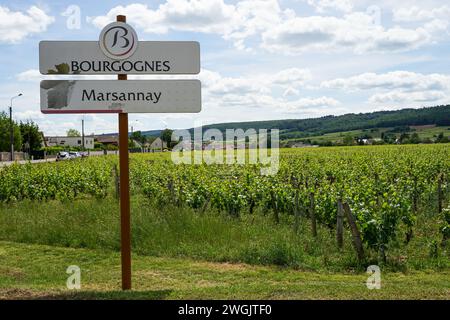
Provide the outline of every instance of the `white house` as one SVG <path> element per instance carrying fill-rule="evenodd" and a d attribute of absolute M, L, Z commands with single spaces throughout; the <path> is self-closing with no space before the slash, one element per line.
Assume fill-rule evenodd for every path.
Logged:
<path fill-rule="evenodd" d="M 69 137 L 55 136 L 53 137 L 45 137 L 45 142 L 48 147 L 56 146 L 73 147 L 81 147 L 83 146 L 82 141 L 82 137 Z M 85 149 L 94 149 L 94 137 L 86 136 L 84 138 L 84 145 Z"/>
<path fill-rule="evenodd" d="M 300 141 L 300 142 L 295 143 L 290 147 L 293 148 L 311 148 L 320 147 L 317 145 L 311 145 L 311 144 Z"/>
<path fill-rule="evenodd" d="M 163 141 L 158 137 L 152 142 L 149 148 L 150 150 L 159 151 L 162 149 L 163 149 L 167 148 L 167 143 Z"/>

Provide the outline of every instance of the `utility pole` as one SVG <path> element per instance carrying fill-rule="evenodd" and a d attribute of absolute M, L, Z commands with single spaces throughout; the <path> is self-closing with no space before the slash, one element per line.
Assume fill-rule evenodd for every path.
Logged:
<path fill-rule="evenodd" d="M 84 119 L 82 119 L 82 150 L 85 151 L 85 143 L 84 128 Z"/>
<path fill-rule="evenodd" d="M 134 123 L 136 124 L 136 126 L 139 121 L 137 120 L 136 120 L 129 121 L 132 123 L 131 126 L 131 136 L 132 136 L 134 132 L 134 128 L 133 124 Z"/>
<path fill-rule="evenodd" d="M 14 161 L 14 137 L 12 115 L 12 98 L 11 100 L 11 104 L 9 108 L 10 120 L 10 161 Z"/>
<path fill-rule="evenodd" d="M 14 132 L 12 116 L 12 110 L 13 100 L 18 97 L 22 96 L 22 93 L 21 93 L 16 96 L 12 97 L 11 100 L 9 109 L 10 117 L 10 161 L 14 161 Z"/>

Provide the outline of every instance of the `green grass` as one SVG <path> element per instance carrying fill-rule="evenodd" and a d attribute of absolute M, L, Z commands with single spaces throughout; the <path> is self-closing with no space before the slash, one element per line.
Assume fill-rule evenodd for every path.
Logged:
<path fill-rule="evenodd" d="M 368 260 L 363 264 L 358 264 L 352 244 L 350 232 L 346 227 L 344 248 L 339 251 L 336 245 L 334 230 L 319 226 L 317 239 L 311 236 L 310 223 L 309 219 L 302 219 L 298 232 L 294 234 L 292 217 L 284 215 L 280 224 L 274 224 L 271 212 L 257 211 L 252 215 L 246 214 L 239 218 L 232 218 L 223 213 L 209 211 L 203 214 L 188 208 L 167 207 L 159 208 L 143 196 L 135 195 L 132 199 L 132 246 L 135 253 L 142 255 L 164 257 L 179 257 L 219 262 L 244 263 L 256 265 L 276 265 L 299 270 L 323 272 L 363 272 L 368 264 L 377 264 L 377 253 L 368 251 Z M 116 251 L 120 250 L 119 207 L 116 199 L 109 197 L 103 200 L 89 199 L 81 199 L 68 202 L 55 201 L 37 202 L 26 200 L 15 203 L 0 204 L 0 240 L 24 243 L 33 243 L 76 248 L 106 249 Z M 439 248 L 436 257 L 430 257 L 433 241 L 439 242 L 439 235 L 436 216 L 432 214 L 423 214 L 417 224 L 420 228 L 409 245 L 404 245 L 400 236 L 398 243 L 392 243 L 388 249 L 388 262 L 384 267 L 390 271 L 427 270 L 441 270 L 450 269 L 449 253 L 443 248 Z"/>
<path fill-rule="evenodd" d="M 439 126 L 433 127 L 424 126 L 422 127 L 420 126 L 416 128 L 416 131 L 421 139 L 426 138 L 432 138 L 437 136 L 441 133 L 448 137 L 450 134 L 450 127 L 443 126 Z"/>
<path fill-rule="evenodd" d="M 125 292 L 120 291 L 120 256 L 117 251 L 63 248 L 40 245 L 20 244 L 8 242 L 0 242 L 0 299 L 450 299 L 450 271 L 436 273 L 432 272 L 384 273 L 382 269 L 381 280 L 382 286 L 380 290 L 368 290 L 365 283 L 369 275 L 348 273 L 343 274 L 307 272 L 271 266 L 253 266 L 242 264 L 214 263 L 183 258 L 163 258 L 133 255 L 133 291 Z M 81 269 L 81 291 L 73 291 L 66 288 L 67 277 L 66 270 L 69 265 L 78 265 Z"/>
<path fill-rule="evenodd" d="M 378 264 L 378 253 L 365 248 L 367 260 L 358 264 L 351 240 L 349 229 L 345 226 L 344 247 L 341 251 L 336 246 L 335 231 L 319 224 L 317 239 L 311 236 L 310 220 L 302 217 L 298 232 L 294 232 L 292 214 L 282 214 L 280 224 L 275 223 L 272 210 L 266 211 L 263 205 L 258 206 L 252 215 L 245 209 L 238 218 L 208 207 L 204 210 L 170 205 L 162 207 L 157 200 L 147 198 L 135 184 L 132 189 L 132 241 L 135 291 L 127 293 L 120 292 L 120 271 L 119 258 L 120 240 L 118 200 L 113 197 L 114 189 L 111 178 L 106 198 L 100 199 L 81 193 L 73 200 L 56 200 L 34 201 L 22 198 L 0 203 L 0 298 L 135 298 L 158 299 L 196 298 L 307 299 L 419 299 L 436 298 L 449 299 L 450 249 L 441 245 L 442 235 L 439 230 L 440 218 L 437 214 L 436 201 L 432 194 L 420 200 L 412 242 L 405 244 L 405 226 L 401 224 L 395 241 L 390 242 L 387 249 L 387 264 L 380 264 L 383 272 L 383 290 L 371 291 L 365 287 L 367 265 Z M 66 267 L 74 264 L 82 267 L 83 291 L 75 292 L 65 290 Z M 301 152 L 321 154 L 334 151 L 338 148 L 307 150 Z M 153 159 L 167 159 L 169 154 L 152 154 Z M 376 150 L 401 149 L 390 146 L 372 148 Z M 364 149 L 354 147 L 338 149 L 345 152 Z M 410 146 L 400 147 L 406 151 Z M 447 192 L 443 198 L 450 198 Z"/>
<path fill-rule="evenodd" d="M 133 196 L 132 201 L 132 245 L 135 252 L 144 255 L 172 257 L 186 257 L 221 262 L 237 262 L 255 264 L 275 264 L 308 270 L 339 269 L 358 268 L 350 242 L 346 243 L 346 248 L 341 252 L 335 249 L 333 238 L 329 236 L 328 230 L 324 229 L 317 241 L 310 237 L 309 222 L 305 220 L 298 234 L 294 234 L 292 226 L 285 222 L 279 225 L 274 224 L 269 213 L 268 217 L 261 213 L 257 213 L 237 219 L 215 212 L 200 214 L 191 209 L 172 207 L 159 208 L 141 196 Z M 28 243 L 36 243 L 77 248 L 105 249 L 118 251 L 120 249 L 119 212 L 118 202 L 111 197 L 104 200 L 83 199 L 70 202 L 51 201 L 44 203 L 25 201 L 0 206 L 0 240 Z"/>

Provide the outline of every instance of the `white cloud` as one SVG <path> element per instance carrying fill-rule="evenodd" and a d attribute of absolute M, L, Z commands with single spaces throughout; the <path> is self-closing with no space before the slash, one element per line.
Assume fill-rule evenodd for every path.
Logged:
<path fill-rule="evenodd" d="M 340 102 L 335 99 L 330 97 L 322 96 L 323 97 L 315 98 L 302 98 L 298 100 L 294 101 L 291 101 L 284 104 L 283 107 L 287 108 L 287 110 L 292 111 L 299 111 L 305 108 L 332 108 L 336 107 L 340 105 Z"/>
<path fill-rule="evenodd" d="M 448 35 L 448 31 L 449 23 L 447 20 L 439 19 L 435 19 L 431 21 L 424 24 L 424 29 L 435 37 L 435 39 L 439 39 L 443 37 L 444 36 Z"/>
<path fill-rule="evenodd" d="M 140 28 L 145 32 L 156 34 L 165 34 L 171 31 L 185 31 L 220 34 L 225 39 L 232 40 L 238 49 L 246 49 L 244 42 L 245 39 L 256 34 L 273 25 L 281 22 L 284 17 L 292 16 L 294 11 L 290 10 L 281 11 L 278 0 L 248 0 L 240 1 L 235 4 L 227 4 L 222 0 L 168 0 L 155 9 L 151 9 L 148 5 L 136 3 L 125 6 L 118 6 L 111 9 L 106 15 L 88 18 L 94 25 L 100 28 L 115 20 L 117 14 L 123 14 L 127 16 L 128 21 Z"/>
<path fill-rule="evenodd" d="M 12 11 L 6 7 L 0 6 L 0 42 L 13 43 L 19 42 L 29 35 L 44 32 L 50 24 L 54 22 L 54 17 L 47 15 L 45 11 L 35 6 L 31 6 L 26 12 L 16 11 Z"/>
<path fill-rule="evenodd" d="M 222 0 L 168 0 L 154 9 L 145 4 L 136 3 L 125 6 L 114 7 L 105 15 L 90 18 L 91 22 L 99 28 L 114 20 L 117 14 L 126 14 L 130 22 L 148 33 L 163 34 L 173 31 L 184 31 L 217 34 L 225 39 L 233 42 L 236 48 L 243 50 L 252 50 L 246 46 L 249 39 L 256 39 L 261 43 L 261 47 L 273 52 L 284 54 L 299 54 L 310 50 L 323 51 L 349 50 L 359 54 L 370 52 L 396 52 L 414 50 L 424 45 L 432 43 L 436 33 L 442 32 L 442 28 L 437 22 L 415 28 L 405 28 L 397 26 L 385 28 L 380 24 L 379 9 L 372 13 L 373 5 L 365 12 L 352 12 L 353 5 L 351 0 L 306 0 L 320 12 L 328 8 L 346 13 L 343 17 L 325 16 L 316 16 L 300 17 L 292 9 L 282 9 L 278 0 L 242 0 L 230 5 Z"/>
<path fill-rule="evenodd" d="M 279 4 L 278 0 L 245 0 L 237 3 L 236 10 L 238 18 L 238 22 L 232 32 L 224 35 L 224 39 L 229 39 L 234 41 L 235 46 L 239 49 L 245 48 L 244 41 L 250 37 L 255 36 L 259 37 L 264 31 L 269 29 L 278 24 L 282 23 L 284 20 L 293 18 L 296 14 L 291 9 L 282 10 Z"/>
<path fill-rule="evenodd" d="M 347 12 L 351 12 L 353 8 L 353 5 L 351 0 L 306 0 L 309 5 L 315 7 L 316 11 L 322 13 L 328 10 L 328 9 L 332 9 L 338 11 Z"/>
<path fill-rule="evenodd" d="M 398 7 L 393 9 L 393 21 L 396 22 L 414 24 L 421 24 L 423 29 L 429 34 L 431 35 L 435 42 L 449 35 L 449 26 L 448 17 L 450 14 L 450 6 L 447 5 L 425 8 L 414 5 L 407 7 Z"/>
<path fill-rule="evenodd" d="M 448 90 L 450 87 L 450 76 L 439 74 L 430 74 L 426 75 L 407 71 L 396 71 L 383 74 L 366 73 L 347 78 L 340 78 L 328 81 L 324 81 L 320 86 L 324 88 L 339 89 L 344 89 L 349 91 L 360 90 L 383 89 L 400 89 L 411 92 L 411 91 L 428 90 L 432 91 L 441 90 Z"/>
<path fill-rule="evenodd" d="M 209 33 L 227 33 L 234 25 L 227 25 L 236 19 L 236 11 L 234 6 L 225 4 L 222 0 L 210 0 L 206 1 L 196 0 L 191 1 L 185 0 L 167 0 L 167 2 L 162 4 L 155 10 L 150 9 L 147 5 L 138 3 L 125 6 L 118 6 L 113 8 L 104 16 L 95 17 L 91 19 L 92 23 L 98 27 L 102 27 L 116 19 L 116 15 L 121 14 L 126 15 L 128 20 L 148 33 L 164 34 L 172 30 L 195 31 Z"/>
<path fill-rule="evenodd" d="M 318 97 L 310 97 L 296 98 L 300 95 L 298 88 L 308 86 L 308 82 L 312 77 L 309 70 L 295 68 L 291 68 L 272 74 L 261 74 L 253 76 L 229 77 L 223 77 L 218 73 L 210 71 L 202 72 L 199 77 L 206 80 L 203 84 L 203 94 L 206 106 L 213 106 L 220 109 L 236 107 L 240 110 L 253 109 L 262 112 L 299 113 L 313 115 L 321 114 L 327 110 L 339 106 L 340 102 L 333 98 L 324 96 Z M 284 94 L 274 94 L 273 91 L 278 88 L 284 88 Z"/>
<path fill-rule="evenodd" d="M 249 93 L 260 93 L 267 92 L 263 84 L 255 82 L 250 81 L 244 78 L 221 78 L 221 79 L 208 87 L 209 92 L 212 94 L 221 95 L 225 95 L 231 93 L 235 94 L 242 95 Z"/>
<path fill-rule="evenodd" d="M 207 70 L 202 70 L 199 78 L 201 79 L 203 86 L 208 94 L 219 96 L 226 95 L 236 96 L 249 94 L 262 95 L 268 95 L 272 94 L 272 90 L 277 87 L 281 87 L 285 90 L 289 88 L 291 93 L 296 91 L 301 87 L 306 87 L 308 82 L 312 79 L 311 73 L 308 69 L 291 68 L 285 69 L 273 74 L 261 74 L 249 76 L 233 77 L 223 77 L 218 73 Z"/>
<path fill-rule="evenodd" d="M 300 91 L 292 87 L 288 87 L 285 91 L 284 90 L 283 97 L 289 97 L 298 96 L 300 93 Z"/>
<path fill-rule="evenodd" d="M 381 104 L 394 103 L 399 104 L 399 103 L 404 105 L 410 103 L 420 103 L 427 104 L 442 100 L 448 98 L 448 95 L 441 91 L 435 91 L 413 92 L 408 92 L 408 93 L 397 90 L 391 92 L 375 94 L 369 98 L 369 102 L 375 104 Z"/>
<path fill-rule="evenodd" d="M 14 112 L 14 117 L 15 117 L 23 121 L 26 121 L 27 119 L 31 119 L 34 121 L 38 120 L 43 120 L 44 118 L 44 116 L 40 111 L 36 110 L 26 110 L 24 111 Z"/>
<path fill-rule="evenodd" d="M 65 135 L 68 129 L 74 129 L 81 130 L 81 117 L 62 115 L 42 115 L 38 118 L 33 117 L 32 119 L 37 121 L 41 130 L 48 136 L 52 136 Z M 117 132 L 116 115 L 110 115 L 106 116 L 100 115 L 88 115 L 91 118 L 85 119 L 85 134 L 89 135 L 93 133 L 96 134 Z"/>
<path fill-rule="evenodd" d="M 298 86 L 303 86 L 312 79 L 312 75 L 310 71 L 306 69 L 292 68 L 286 69 L 281 71 L 277 73 L 272 77 L 271 76 L 271 81 L 275 84 L 281 85 Z"/>
<path fill-rule="evenodd" d="M 322 82 L 321 88 L 343 90 L 347 92 L 362 91 L 362 90 L 375 91 L 367 100 L 371 104 L 379 105 L 394 104 L 405 107 L 406 106 L 412 107 L 420 105 L 428 105 L 441 103 L 445 103 L 450 97 L 450 76 L 439 74 L 423 74 L 405 71 L 396 71 L 383 74 L 366 73 L 347 78 L 341 78 Z"/>
<path fill-rule="evenodd" d="M 450 15 L 450 7 L 446 5 L 439 7 L 435 7 L 431 9 L 427 9 L 416 6 L 406 7 L 397 8 L 393 10 L 393 20 L 399 22 L 416 22 L 430 20 L 439 19 L 443 20 L 447 19 Z"/>
<path fill-rule="evenodd" d="M 365 13 L 358 12 L 346 15 L 342 18 L 327 16 L 296 17 L 288 20 L 263 33 L 263 47 L 271 51 L 295 54 L 313 50 L 318 51 L 325 51 L 350 50 L 358 54 L 369 52 L 396 52 L 412 50 L 431 42 L 431 35 L 425 28 L 410 29 L 395 27 L 387 29 L 375 23 L 373 16 Z"/>
<path fill-rule="evenodd" d="M 25 71 L 24 71 L 16 75 L 16 79 L 19 81 L 23 81 L 36 82 L 41 80 L 41 75 L 38 69 L 30 69 Z"/>

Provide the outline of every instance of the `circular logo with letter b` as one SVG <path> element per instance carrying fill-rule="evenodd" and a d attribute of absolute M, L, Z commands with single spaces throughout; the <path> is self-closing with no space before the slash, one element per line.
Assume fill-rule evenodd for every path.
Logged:
<path fill-rule="evenodd" d="M 135 52 L 137 48 L 138 42 L 137 35 L 134 29 L 129 25 L 125 23 L 121 22 L 114 22 L 107 25 L 101 32 L 99 41 L 100 47 L 104 54 L 108 57 L 115 60 L 121 60 L 126 59 L 132 56 Z"/>

